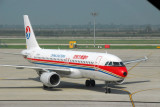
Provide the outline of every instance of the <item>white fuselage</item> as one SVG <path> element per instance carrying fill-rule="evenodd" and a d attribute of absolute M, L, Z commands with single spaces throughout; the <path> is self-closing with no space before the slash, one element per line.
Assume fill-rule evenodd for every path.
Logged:
<path fill-rule="evenodd" d="M 119 68 L 121 71 L 119 72 L 127 72 L 125 68 L 124 70 L 125 67 L 105 66 L 106 62 L 121 62 L 121 58 L 120 60 L 117 56 L 111 54 L 94 52 L 73 51 L 67 50 L 60 50 L 52 49 L 54 50 L 48 49 L 36 49 L 32 50 L 26 50 L 22 51 L 22 52 L 23 55 L 27 55 L 26 59 L 30 62 L 31 62 L 37 65 L 37 66 L 46 67 L 44 68 L 49 67 L 49 68 L 53 67 L 56 68 L 67 69 L 71 71 L 72 72 L 68 75 L 60 75 L 63 76 L 71 78 L 86 78 L 102 80 L 107 81 L 116 81 L 121 80 L 126 76 L 124 76 L 119 73 L 118 72 Z M 123 71 L 122 69 L 123 67 Z"/>

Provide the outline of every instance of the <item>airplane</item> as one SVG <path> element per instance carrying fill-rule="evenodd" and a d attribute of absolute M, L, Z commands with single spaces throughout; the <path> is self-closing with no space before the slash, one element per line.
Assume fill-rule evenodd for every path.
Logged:
<path fill-rule="evenodd" d="M 23 50 L 21 53 L 25 60 L 29 61 L 29 62 L 34 64 L 34 66 L 16 65 L 0 65 L 0 66 L 7 67 L 14 67 L 18 69 L 22 69 L 26 68 L 31 69 L 37 70 L 36 71 L 39 76 L 40 80 L 43 84 L 43 88 L 46 89 L 55 87 L 59 85 L 61 80 L 60 81 L 61 77 L 73 78 L 77 79 L 78 78 L 88 78 L 85 82 L 85 86 L 88 87 L 90 86 L 93 87 L 96 85 L 95 80 L 100 80 L 105 81 L 105 93 L 109 93 L 112 91 L 111 90 L 108 86 L 108 84 L 113 83 L 122 84 L 127 76 L 128 72 L 126 66 L 124 65 L 134 62 L 146 61 L 149 58 L 145 57 L 140 59 L 125 61 L 123 61 L 118 57 L 112 54 L 106 53 L 93 52 L 75 51 L 70 50 L 50 49 L 43 49 L 39 46 L 37 41 L 29 19 L 28 15 L 24 15 L 24 23 L 26 42 L 27 49 Z"/>

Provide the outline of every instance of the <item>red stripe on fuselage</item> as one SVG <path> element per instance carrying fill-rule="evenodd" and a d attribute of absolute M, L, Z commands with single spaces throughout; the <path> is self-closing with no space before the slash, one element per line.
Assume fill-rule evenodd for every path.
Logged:
<path fill-rule="evenodd" d="M 79 65 L 83 66 L 94 67 L 94 65 L 93 64 L 89 64 L 77 63 L 69 62 L 59 61 L 49 60 L 39 59 L 27 58 L 29 60 L 36 61 L 49 62 L 57 63 L 66 64 Z"/>
<path fill-rule="evenodd" d="M 47 62 L 55 63 L 66 64 L 77 65 L 89 67 L 95 67 L 95 69 L 99 70 L 97 69 L 104 70 L 113 74 L 117 75 L 121 77 L 127 77 L 122 74 L 125 72 L 127 72 L 127 70 L 125 66 L 123 67 L 108 66 L 95 65 L 91 64 L 76 63 L 71 62 L 57 61 L 50 60 L 38 59 L 28 58 L 26 59 L 34 61 Z"/>

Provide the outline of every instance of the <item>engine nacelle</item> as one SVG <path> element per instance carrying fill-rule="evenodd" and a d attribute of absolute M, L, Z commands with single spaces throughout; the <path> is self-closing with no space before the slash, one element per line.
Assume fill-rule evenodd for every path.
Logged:
<path fill-rule="evenodd" d="M 124 83 L 124 79 L 117 81 L 114 83 L 119 84 L 123 84 Z"/>
<path fill-rule="evenodd" d="M 53 72 L 46 72 L 42 73 L 40 77 L 40 81 L 46 86 L 51 87 L 55 87 L 59 85 L 60 83 L 60 77 L 57 73 Z"/>

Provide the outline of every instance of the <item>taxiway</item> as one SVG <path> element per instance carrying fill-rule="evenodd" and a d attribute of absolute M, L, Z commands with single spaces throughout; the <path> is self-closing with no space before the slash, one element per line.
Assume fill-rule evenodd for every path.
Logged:
<path fill-rule="evenodd" d="M 118 56 L 123 60 L 128 60 L 137 59 L 147 55 L 149 59 L 145 62 L 135 63 L 127 65 L 129 72 L 128 76 L 126 79 L 124 84 L 120 85 L 110 85 L 112 91 L 109 95 L 104 93 L 104 81 L 96 81 L 97 86 L 93 87 L 85 87 L 84 83 L 86 79 L 79 79 L 61 78 L 61 84 L 56 88 L 45 90 L 42 87 L 42 83 L 39 81 L 37 73 L 33 70 L 29 69 L 18 69 L 12 68 L 0 67 L 0 107 L 14 107 L 12 106 L 21 107 L 44 107 L 42 106 L 50 107 L 54 105 L 57 107 L 70 107 L 74 106 L 81 107 L 81 106 L 86 107 L 100 107 L 98 106 L 104 107 L 108 106 L 111 107 L 115 107 L 119 106 L 121 107 L 142 106 L 140 107 L 150 106 L 159 107 L 160 105 L 160 50 L 156 49 L 143 50 L 139 49 L 135 49 L 131 50 L 127 49 L 121 50 L 116 49 L 112 50 L 108 49 L 106 50 L 100 49 L 94 50 L 91 49 L 83 51 L 91 51 L 106 52 L 114 54 Z M 0 54 L 0 64 L 24 65 L 31 65 L 30 63 L 24 60 L 22 56 L 16 55 L 4 54 Z M 1 49 L 0 52 L 10 52 L 17 53 L 22 50 L 10 49 Z"/>

